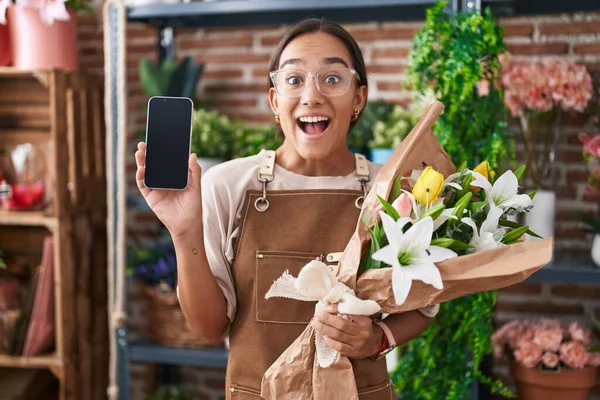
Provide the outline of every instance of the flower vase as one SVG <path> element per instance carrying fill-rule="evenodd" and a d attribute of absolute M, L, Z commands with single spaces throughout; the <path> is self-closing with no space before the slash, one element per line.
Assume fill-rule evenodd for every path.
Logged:
<path fill-rule="evenodd" d="M 512 359 L 510 363 L 511 374 L 516 382 L 517 390 L 519 399 L 534 400 L 588 400 L 596 383 L 598 376 L 598 367 L 587 367 L 580 369 L 568 369 L 564 368 L 557 371 L 545 371 L 535 368 L 527 368 Z"/>
<path fill-rule="evenodd" d="M 600 234 L 595 234 L 594 237 L 592 244 L 591 253 L 591 257 L 594 263 L 597 267 L 600 267 Z"/>
<path fill-rule="evenodd" d="M 11 51 L 9 30 L 8 26 L 0 24 L 0 67 L 9 65 L 11 61 Z"/>
<path fill-rule="evenodd" d="M 371 161 L 375 163 L 381 164 L 385 164 L 385 163 L 390 157 L 393 153 L 395 149 L 387 148 L 374 148 L 372 149 L 371 150 Z"/>
<path fill-rule="evenodd" d="M 56 20 L 50 25 L 43 22 L 40 17 L 39 10 L 35 8 L 20 6 L 10 6 L 7 10 L 10 32 L 13 66 L 19 69 L 31 70 L 52 68 L 68 70 L 78 70 L 77 16 L 74 10 L 69 10 L 69 20 L 65 21 Z"/>
<path fill-rule="evenodd" d="M 531 230 L 543 238 L 554 236 L 556 200 L 556 192 L 549 190 L 541 190 L 536 192 L 536 194 L 532 201 L 533 209 L 529 212 L 525 214 L 525 224 L 529 226 Z M 538 240 L 538 239 L 530 235 L 526 235 L 526 240 Z"/>

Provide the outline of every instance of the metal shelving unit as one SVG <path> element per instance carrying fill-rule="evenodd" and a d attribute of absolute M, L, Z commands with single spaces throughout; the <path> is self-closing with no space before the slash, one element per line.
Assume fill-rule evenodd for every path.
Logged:
<path fill-rule="evenodd" d="M 157 51 L 159 60 L 175 57 L 175 30 L 183 28 L 230 27 L 261 25 L 278 25 L 292 23 L 307 17 L 323 17 L 342 22 L 391 21 L 424 20 L 426 8 L 432 5 L 436 0 L 221 0 L 171 4 L 159 4 L 131 7 L 127 9 L 126 21 L 146 23 L 157 28 Z M 129 400 L 129 361 L 150 362 L 167 365 L 183 365 L 225 368 L 228 354 L 226 348 L 194 349 L 172 348 L 164 347 L 148 341 L 129 342 L 127 328 L 121 328 L 117 330 L 118 362 L 119 400 Z M 476 11 L 483 7 L 490 7 L 495 16 L 524 15 L 596 10 L 600 7 L 597 0 L 573 0 L 566 2 L 558 0 L 468 0 L 450 0 L 448 12 L 465 11 Z M 600 285 L 600 269 L 591 268 L 591 261 L 558 254 L 555 261 L 531 276 L 528 281 L 592 284 Z M 123 21 L 115 13 L 109 21 L 112 34 L 123 29 Z M 117 97 L 112 97 L 109 105 L 116 110 L 119 106 Z M 119 49 L 114 45 L 109 52 L 115 60 Z M 113 87 L 117 86 L 116 78 L 106 84 Z M 139 201 L 129 199 L 128 203 L 134 207 Z M 113 223 L 121 216 L 115 215 Z M 115 127 L 119 118 L 114 117 Z M 478 391 L 474 388 L 474 398 Z M 115 135 L 116 131 L 108 133 Z"/>

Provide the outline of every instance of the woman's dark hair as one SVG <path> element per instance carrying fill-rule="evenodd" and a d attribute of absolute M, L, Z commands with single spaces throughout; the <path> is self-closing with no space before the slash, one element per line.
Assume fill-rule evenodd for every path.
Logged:
<path fill-rule="evenodd" d="M 277 70 L 280 62 L 281 55 L 288 44 L 301 35 L 318 32 L 324 32 L 340 39 L 346 47 L 351 57 L 352 66 L 356 71 L 358 75 L 360 85 L 364 85 L 368 87 L 368 82 L 365 63 L 362 52 L 357 43 L 350 33 L 345 30 L 340 24 L 324 19 L 320 19 L 311 18 L 302 21 L 290 27 L 284 35 L 277 46 L 270 61 L 269 67 L 269 71 Z M 269 78 L 268 87 L 273 89 L 273 83 Z M 350 129 L 355 125 L 357 121 L 351 121 Z"/>

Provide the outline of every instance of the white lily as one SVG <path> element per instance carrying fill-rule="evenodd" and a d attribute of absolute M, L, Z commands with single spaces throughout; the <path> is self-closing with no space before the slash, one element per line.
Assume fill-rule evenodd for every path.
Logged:
<path fill-rule="evenodd" d="M 502 208 L 491 206 L 490 210 L 480 229 L 478 231 L 475 221 L 470 218 L 462 218 L 461 221 L 471 227 L 473 231 L 473 235 L 469 244 L 474 247 L 469 250 L 470 254 L 493 249 L 505 245 L 500 241 L 506 232 L 505 228 L 499 227 L 499 220 L 503 213 Z"/>
<path fill-rule="evenodd" d="M 472 171 L 473 177 L 476 179 L 470 183 L 473 186 L 481 187 L 486 193 L 486 200 L 493 206 L 498 207 L 504 210 L 512 208 L 527 207 L 532 204 L 531 198 L 526 194 L 518 194 L 518 180 L 516 176 L 511 170 L 508 170 L 496 180 L 493 186 L 482 174 Z"/>
<path fill-rule="evenodd" d="M 413 212 L 411 216 L 410 221 L 414 224 L 420 220 L 422 215 L 430 208 L 438 205 L 443 203 L 443 199 L 439 199 L 428 206 L 418 203 L 412 193 L 404 190 L 402 190 L 409 198 L 412 204 L 412 208 Z M 445 222 L 449 219 L 458 219 L 457 217 L 452 215 L 454 208 L 444 209 L 440 215 L 434 220 L 433 231 L 435 231 Z"/>
<path fill-rule="evenodd" d="M 411 220 L 407 218 L 402 218 L 395 222 L 388 214 L 381 212 L 382 224 L 389 244 L 376 252 L 371 256 L 375 260 L 381 261 L 393 267 L 392 278 L 392 286 L 395 298 L 396 304 L 400 305 L 404 303 L 410 291 L 413 280 L 418 280 L 430 285 L 439 290 L 443 289 L 443 283 L 439 270 L 434 263 L 458 256 L 455 252 L 445 248 L 431 245 L 433 230 L 433 221 L 431 217 L 426 217 L 412 225 L 404 234 L 402 229 Z"/>

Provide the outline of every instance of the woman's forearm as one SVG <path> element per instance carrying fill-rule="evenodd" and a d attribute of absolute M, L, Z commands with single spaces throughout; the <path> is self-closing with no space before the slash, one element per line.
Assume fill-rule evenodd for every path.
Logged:
<path fill-rule="evenodd" d="M 229 323 L 226 300 L 209 267 L 204 245 L 202 226 L 194 232 L 188 232 L 185 236 L 173 238 L 177 261 L 178 279 L 178 289 L 181 308 L 187 320 L 194 331 L 209 343 L 215 344 L 221 341 Z"/>
<path fill-rule="evenodd" d="M 389 315 L 384 321 L 393 334 L 396 342 L 399 345 L 406 343 L 420 334 L 432 323 L 433 319 L 426 316 L 417 310 L 402 313 Z"/>

